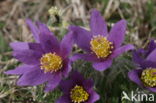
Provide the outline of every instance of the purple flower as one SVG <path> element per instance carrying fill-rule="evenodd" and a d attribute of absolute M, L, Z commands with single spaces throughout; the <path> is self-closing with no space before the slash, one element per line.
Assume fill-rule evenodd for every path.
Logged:
<path fill-rule="evenodd" d="M 133 54 L 133 60 L 137 65 L 142 66 L 143 66 L 145 61 L 148 61 L 146 59 L 151 52 L 155 49 L 156 49 L 156 44 L 154 40 L 151 40 L 147 48 L 148 49 L 141 49 L 143 48 L 136 50 L 138 51 L 134 51 Z"/>
<path fill-rule="evenodd" d="M 72 33 L 70 32 L 66 35 L 65 36 L 61 42 L 59 42 L 52 32 L 48 29 L 46 25 L 39 22 L 36 22 L 37 26 L 32 23 L 31 20 L 26 21 L 30 29 L 33 34 L 34 38 L 36 41 L 35 43 L 17 42 L 11 43 L 10 46 L 12 47 L 13 51 L 13 56 L 24 64 L 16 68 L 17 69 L 7 71 L 6 74 L 13 74 L 20 75 L 20 79 L 18 80 L 17 84 L 21 86 L 33 86 L 38 85 L 43 83 L 47 83 L 46 86 L 45 91 L 49 91 L 55 89 L 53 88 L 57 87 L 60 82 L 62 78 L 67 76 L 71 69 L 71 63 L 69 58 L 68 57 L 71 51 L 72 47 Z"/>
<path fill-rule="evenodd" d="M 137 51 L 135 51 L 133 56 L 134 60 L 135 63 L 138 64 L 137 69 L 131 70 L 128 74 L 128 75 L 130 79 L 131 80 L 140 86 L 140 87 L 145 88 L 153 92 L 156 92 L 156 47 L 155 49 L 156 45 L 154 42 L 155 41 L 151 41 L 149 45 L 147 50 L 141 49 L 140 49 Z"/>
<path fill-rule="evenodd" d="M 71 25 L 70 30 L 73 31 L 75 41 L 78 46 L 86 52 L 85 54 L 77 54 L 71 59 L 74 61 L 78 59 L 82 59 L 93 62 L 93 66 L 96 70 L 101 71 L 106 70 L 107 68 L 111 66 L 114 57 L 115 58 L 125 52 L 134 48 L 133 45 L 127 44 L 129 45 L 121 46 L 121 45 L 124 40 L 125 33 L 126 29 L 126 21 L 124 20 L 122 20 L 116 23 L 110 31 L 108 34 L 107 26 L 103 18 L 98 11 L 94 10 L 93 10 L 91 14 L 90 24 L 90 28 L 91 30 L 89 31 L 77 26 L 72 26 Z"/>
<path fill-rule="evenodd" d="M 93 81 L 88 79 L 89 80 L 85 80 L 83 76 L 79 73 L 78 72 L 75 72 L 71 73 L 71 74 L 69 78 L 70 78 L 69 80 L 65 80 L 60 83 L 61 89 L 64 93 L 62 97 L 58 99 L 56 103 L 93 103 L 97 101 L 98 99 L 99 101 L 99 96 L 93 89 Z"/>

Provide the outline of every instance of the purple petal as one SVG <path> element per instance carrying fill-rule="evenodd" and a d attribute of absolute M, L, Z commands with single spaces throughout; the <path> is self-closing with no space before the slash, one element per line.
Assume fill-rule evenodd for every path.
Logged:
<path fill-rule="evenodd" d="M 64 36 L 63 40 L 61 41 L 60 48 L 61 54 L 64 58 L 68 56 L 70 55 L 68 54 L 70 54 L 72 50 L 73 40 L 73 34 L 74 33 L 70 32 L 68 34 Z"/>
<path fill-rule="evenodd" d="M 70 91 L 75 84 L 74 83 L 72 79 L 69 80 L 61 81 L 60 85 L 61 89 L 64 93 L 65 94 L 69 94 L 70 92 Z"/>
<path fill-rule="evenodd" d="M 155 68 L 156 67 L 156 63 L 149 60 L 144 59 L 147 58 L 145 56 L 147 52 L 145 50 L 141 49 L 138 50 L 133 52 L 133 61 L 139 66 L 143 69 L 145 69 L 151 67 Z"/>
<path fill-rule="evenodd" d="M 73 71 L 70 76 L 73 80 L 84 80 L 84 78 L 79 72 L 75 71 Z"/>
<path fill-rule="evenodd" d="M 156 44 L 155 40 L 151 40 L 148 46 L 148 47 L 147 51 L 148 49 L 146 56 L 148 56 L 155 48 L 156 50 Z"/>
<path fill-rule="evenodd" d="M 28 43 L 29 47 L 29 49 L 33 50 L 37 52 L 45 53 L 40 44 L 38 43 Z"/>
<path fill-rule="evenodd" d="M 93 65 L 94 68 L 99 71 L 103 71 L 107 69 L 111 66 L 112 62 L 112 61 L 113 60 L 109 59 L 101 62 L 94 62 Z"/>
<path fill-rule="evenodd" d="M 60 46 L 59 42 L 52 32 L 48 29 L 46 25 L 39 22 L 37 22 L 37 23 L 39 27 L 40 33 L 40 37 L 39 35 L 41 45 L 43 49 L 47 52 L 57 52 L 58 54 L 60 47 Z"/>
<path fill-rule="evenodd" d="M 29 49 L 28 43 L 24 42 L 12 42 L 11 44 L 10 42 L 10 47 L 14 50 L 22 50 Z"/>
<path fill-rule="evenodd" d="M 84 80 L 83 85 L 86 89 L 87 90 L 88 90 L 92 88 L 93 88 L 94 84 L 94 83 L 92 79 L 87 79 L 89 80 Z"/>
<path fill-rule="evenodd" d="M 110 39 L 111 43 L 112 41 L 115 47 L 116 48 L 117 48 L 121 45 L 124 40 L 126 30 L 126 26 L 127 24 L 125 20 L 121 20 L 115 24 L 111 30 L 109 35 L 108 38 L 109 41 Z"/>
<path fill-rule="evenodd" d="M 93 103 L 100 99 L 100 96 L 93 90 L 91 90 L 90 97 L 88 101 L 85 103 Z"/>
<path fill-rule="evenodd" d="M 42 53 L 40 52 L 35 51 L 31 50 L 17 50 L 13 52 L 13 56 L 20 61 L 26 64 L 35 64 L 39 63 L 40 58 L 42 55 Z"/>
<path fill-rule="evenodd" d="M 149 90 L 153 92 L 156 92 L 156 88 L 145 87 L 141 81 L 139 76 L 141 75 L 142 70 L 140 69 L 136 69 L 138 70 L 133 70 L 128 73 L 128 75 L 130 79 L 131 80 L 137 84 L 141 87 L 144 87 Z"/>
<path fill-rule="evenodd" d="M 147 89 L 155 93 L 156 93 L 156 88 L 148 88 L 147 86 Z"/>
<path fill-rule="evenodd" d="M 150 68 L 155 68 L 156 67 L 156 63 L 154 62 L 149 61 L 145 60 L 140 63 L 140 67 L 143 69 Z"/>
<path fill-rule="evenodd" d="M 113 54 L 109 57 L 114 58 L 122 54 L 123 53 L 128 51 L 134 49 L 134 46 L 130 44 L 126 45 L 125 45 L 121 47 L 120 47 L 113 51 Z"/>
<path fill-rule="evenodd" d="M 99 11 L 95 10 L 92 10 L 90 22 L 91 33 L 92 31 L 93 35 L 101 35 L 106 36 L 108 33 L 107 26 L 104 19 L 101 15 Z"/>
<path fill-rule="evenodd" d="M 71 103 L 69 96 L 63 95 L 65 96 L 61 96 L 56 102 L 57 103 Z"/>
<path fill-rule="evenodd" d="M 18 74 L 18 75 L 26 73 L 31 71 L 35 68 L 33 67 L 35 66 L 29 65 L 24 64 L 17 67 L 17 68 L 13 70 L 9 70 L 4 73 L 6 74 Z"/>
<path fill-rule="evenodd" d="M 33 35 L 33 36 L 37 43 L 38 41 L 39 43 L 39 31 L 37 27 L 36 28 L 36 24 L 35 26 L 30 19 L 27 19 L 26 22 Z"/>
<path fill-rule="evenodd" d="M 61 74 L 65 77 L 67 77 L 72 68 L 71 65 L 71 61 L 68 59 L 64 59 L 64 65 L 61 72 L 63 73 Z"/>
<path fill-rule="evenodd" d="M 51 74 L 49 73 L 45 73 L 41 70 L 39 66 L 37 65 L 36 67 L 35 65 L 33 69 L 35 70 L 26 73 L 22 75 L 20 79 L 18 80 L 17 85 L 22 86 L 33 86 L 41 84 L 49 80 L 50 77 L 51 79 Z"/>
<path fill-rule="evenodd" d="M 90 53 L 86 54 L 82 54 L 79 53 L 75 54 L 75 55 L 71 57 L 71 61 L 75 61 L 81 59 L 88 61 L 95 62 L 93 61 L 98 61 L 98 58 L 93 54 L 88 54 Z"/>
<path fill-rule="evenodd" d="M 79 47 L 88 52 L 91 52 L 90 46 L 90 42 L 92 35 L 91 37 L 91 32 L 88 31 L 80 27 L 76 26 L 70 26 L 69 30 L 70 29 L 72 32 L 73 30 L 73 37 L 75 42 Z"/>
<path fill-rule="evenodd" d="M 59 74 L 57 75 L 56 75 L 52 77 L 51 76 L 51 80 L 50 78 L 46 86 L 45 91 L 46 92 L 53 91 L 59 84 L 61 80 L 61 75 Z"/>
<path fill-rule="evenodd" d="M 138 69 L 134 69 L 136 70 L 133 70 L 128 73 L 128 78 L 129 76 L 130 80 L 134 82 L 140 86 L 143 87 L 143 85 L 140 79 L 140 77 L 142 70 Z"/>
<path fill-rule="evenodd" d="M 148 56 L 146 60 L 153 61 L 151 62 L 156 62 L 156 49 L 154 49 Z"/>
<path fill-rule="evenodd" d="M 138 50 L 133 52 L 133 61 L 136 63 L 141 65 L 144 60 L 145 59 L 141 56 L 145 53 L 145 50 L 141 49 Z"/>
<path fill-rule="evenodd" d="M 72 78 L 73 82 L 73 84 L 74 82 L 76 86 L 76 84 L 79 85 L 83 85 L 84 79 L 84 78 L 79 72 L 75 71 L 71 73 L 70 78 Z"/>

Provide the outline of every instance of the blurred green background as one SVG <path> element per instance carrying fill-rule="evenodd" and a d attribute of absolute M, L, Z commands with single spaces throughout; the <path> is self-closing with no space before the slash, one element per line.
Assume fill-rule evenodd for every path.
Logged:
<path fill-rule="evenodd" d="M 8 76 L 2 73 L 8 69 L 12 69 L 15 67 L 20 64 L 20 63 L 11 56 L 11 49 L 9 46 L 9 42 L 20 41 L 32 42 L 33 40 L 32 36 L 30 32 L 25 23 L 25 18 L 31 18 L 34 22 L 39 20 L 47 24 L 52 31 L 55 32 L 56 36 L 61 39 L 67 31 L 68 25 L 73 24 L 83 26 L 88 29 L 89 23 L 90 13 L 91 9 L 95 8 L 98 9 L 106 20 L 109 28 L 116 22 L 121 19 L 126 19 L 128 22 L 128 26 L 126 34 L 126 38 L 124 44 L 130 43 L 134 44 L 138 48 L 145 48 L 148 43 L 150 38 L 156 38 L 156 0 L 0 0 L 0 103 L 53 103 L 62 93 L 57 89 L 53 92 L 47 93 L 43 93 L 44 85 L 42 85 L 35 87 L 17 87 L 16 83 L 18 76 Z M 95 82 L 95 90 L 101 95 L 101 99 L 96 103 L 132 103 L 131 101 L 121 100 L 122 95 L 122 91 L 126 91 L 128 94 L 132 90 L 134 91 L 139 90 L 151 93 L 140 88 L 135 84 L 130 81 L 127 77 L 127 74 L 130 69 L 134 69 L 134 65 L 131 60 L 131 53 L 129 52 L 117 58 L 114 62 L 112 67 L 106 71 L 101 73 L 96 71 L 92 68 L 90 63 L 82 61 L 78 61 L 73 64 L 73 68 L 77 68 L 78 70 L 83 73 L 86 78 L 93 78 Z M 48 12 L 49 9 L 55 6 L 58 11 L 50 14 Z M 76 48 L 72 51 L 74 52 L 82 51 Z M 132 102 L 135 103 L 149 103 L 147 102 Z M 57 14 L 59 10 L 62 14 Z"/>

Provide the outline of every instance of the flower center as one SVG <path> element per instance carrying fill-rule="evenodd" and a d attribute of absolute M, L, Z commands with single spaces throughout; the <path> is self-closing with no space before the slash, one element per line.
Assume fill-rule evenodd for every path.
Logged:
<path fill-rule="evenodd" d="M 62 65 L 62 58 L 59 56 L 55 54 L 57 53 L 48 53 L 44 55 L 43 55 L 40 60 L 41 65 L 41 69 L 42 69 L 46 72 L 55 72 L 61 69 Z"/>
<path fill-rule="evenodd" d="M 147 69 L 146 69 L 142 72 L 141 77 L 142 82 L 143 81 L 146 86 L 152 87 L 156 87 L 156 68 L 149 68 Z"/>
<path fill-rule="evenodd" d="M 90 42 L 91 48 L 92 51 L 96 54 L 98 58 L 105 58 L 109 56 L 112 52 L 113 47 L 112 42 L 108 41 L 106 37 L 99 35 L 98 36 L 94 36 Z"/>
<path fill-rule="evenodd" d="M 71 91 L 70 93 L 70 97 L 72 101 L 72 102 L 77 103 L 81 103 L 87 101 L 89 97 L 89 94 L 85 91 L 83 87 L 81 86 L 76 85 Z"/>

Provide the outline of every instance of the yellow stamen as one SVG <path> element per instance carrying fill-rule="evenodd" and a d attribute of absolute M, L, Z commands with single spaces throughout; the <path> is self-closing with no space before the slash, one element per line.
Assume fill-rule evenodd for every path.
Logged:
<path fill-rule="evenodd" d="M 89 94 L 85 91 L 83 87 L 81 86 L 76 85 L 71 91 L 70 93 L 70 97 L 72 101 L 72 102 L 77 103 L 81 103 L 87 101 L 89 97 Z"/>
<path fill-rule="evenodd" d="M 112 52 L 113 46 L 112 42 L 108 41 L 106 37 L 99 35 L 98 36 L 94 36 L 90 42 L 91 48 L 92 51 L 96 54 L 98 58 L 105 58 L 109 56 Z"/>
<path fill-rule="evenodd" d="M 156 87 L 156 68 L 148 68 L 144 70 L 141 75 L 141 79 L 144 83 L 146 86 L 152 87 Z"/>
<path fill-rule="evenodd" d="M 62 58 L 55 53 L 48 53 L 44 55 L 43 55 L 40 60 L 41 68 L 42 70 L 43 68 L 44 72 L 56 72 L 62 68 Z"/>

